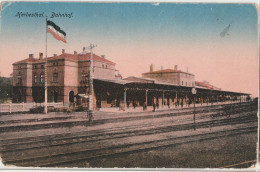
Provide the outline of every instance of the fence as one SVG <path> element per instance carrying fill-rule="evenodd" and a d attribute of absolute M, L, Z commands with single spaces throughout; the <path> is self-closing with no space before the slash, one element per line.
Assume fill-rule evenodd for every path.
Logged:
<path fill-rule="evenodd" d="M 0 104 L 0 113 L 5 113 L 10 112 L 8 113 L 17 112 L 26 112 L 30 110 L 32 108 L 38 107 L 40 106 L 44 106 L 44 103 L 36 103 L 32 102 L 34 103 L 12 103 Z M 63 107 L 63 102 L 57 102 L 59 103 L 52 102 L 50 103 L 48 103 L 47 106 L 59 107 Z"/>

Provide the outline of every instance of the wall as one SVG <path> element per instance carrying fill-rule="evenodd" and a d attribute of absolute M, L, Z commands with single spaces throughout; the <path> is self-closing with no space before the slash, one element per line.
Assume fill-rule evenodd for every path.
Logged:
<path fill-rule="evenodd" d="M 45 67 L 44 65 L 46 64 L 42 63 L 35 63 L 37 64 L 33 64 L 32 67 L 32 86 L 44 86 L 45 76 Z M 44 77 L 44 78 L 43 82 L 40 82 L 40 76 L 43 75 Z M 37 81 L 35 84 L 34 80 L 34 76 L 36 75 L 37 77 Z"/>
<path fill-rule="evenodd" d="M 32 94 L 32 64 L 29 64 L 25 63 L 23 64 L 17 64 L 13 65 L 13 98 L 14 98 L 13 102 L 31 102 L 33 101 Z M 22 80 L 22 84 L 18 84 L 18 76 L 21 76 Z"/>
<path fill-rule="evenodd" d="M 64 63 L 65 61 L 64 76 L 64 86 L 77 86 L 78 84 L 78 62 L 76 61 L 65 60 Z"/>
<path fill-rule="evenodd" d="M 193 87 L 192 83 L 194 83 L 194 87 L 195 85 L 195 78 L 194 74 L 193 76 L 182 73 L 180 75 L 180 85 L 182 86 L 184 86 Z M 182 85 L 182 81 L 183 81 L 183 85 Z M 186 84 L 187 81 L 187 86 Z M 192 77 L 189 77 L 190 76 Z"/>
<path fill-rule="evenodd" d="M 64 86 L 64 67 L 65 63 L 64 60 L 56 60 L 54 61 L 48 61 L 47 66 L 47 82 L 48 86 Z M 58 73 L 58 82 L 54 82 L 53 79 L 53 73 Z"/>
<path fill-rule="evenodd" d="M 115 79 L 115 65 L 109 64 L 111 63 L 107 63 L 96 61 L 94 61 L 94 77 L 96 78 L 111 79 Z"/>

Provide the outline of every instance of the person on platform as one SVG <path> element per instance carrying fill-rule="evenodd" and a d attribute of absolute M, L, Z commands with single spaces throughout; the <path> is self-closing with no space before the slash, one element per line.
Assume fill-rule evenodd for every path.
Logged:
<path fill-rule="evenodd" d="M 135 109 L 137 105 L 135 101 L 133 103 L 134 110 Z"/>
<path fill-rule="evenodd" d="M 155 112 L 156 106 L 154 102 L 153 103 L 153 112 Z"/>
<path fill-rule="evenodd" d="M 144 102 L 143 105 L 143 111 L 145 111 L 147 109 L 146 102 Z"/>

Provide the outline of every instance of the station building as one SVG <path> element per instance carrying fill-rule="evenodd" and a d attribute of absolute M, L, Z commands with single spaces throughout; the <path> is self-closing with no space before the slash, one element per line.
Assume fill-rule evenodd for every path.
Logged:
<path fill-rule="evenodd" d="M 74 101 L 75 95 L 87 95 L 88 93 L 90 58 L 90 53 L 86 52 L 84 48 L 83 52 L 78 54 L 75 50 L 74 54 L 65 53 L 65 50 L 62 50 L 62 54 L 58 55 L 55 54 L 51 57 L 47 57 L 47 72 L 48 98 L 48 102 L 64 102 L 65 104 Z M 23 60 L 13 63 L 13 102 L 44 102 L 45 76 L 45 58 L 43 58 L 43 53 L 39 53 L 39 58 L 34 58 L 33 54 L 29 54 L 29 57 Z M 106 59 L 105 56 L 98 56 L 93 53 L 93 72 L 94 76 L 98 78 L 113 79 L 120 79 L 121 77 L 120 73 L 115 68 L 115 63 L 112 62 Z"/>
<path fill-rule="evenodd" d="M 93 82 L 94 92 L 93 100 L 95 109 L 113 107 L 120 107 L 123 109 L 129 107 L 143 106 L 144 104 L 151 107 L 154 103 L 158 106 L 175 106 L 180 104 L 185 105 L 192 103 L 195 99 L 195 103 L 210 103 L 222 101 L 232 101 L 245 100 L 250 94 L 227 91 L 224 91 L 216 87 L 205 81 L 201 82 L 195 81 L 195 75 L 191 73 L 178 70 L 177 66 L 172 69 L 162 69 L 154 72 L 152 64 L 150 67 L 150 71 L 142 74 L 142 77 L 131 76 L 123 79 L 119 72 L 115 67 L 115 63 L 109 60 L 104 56 L 99 56 L 93 53 Z M 60 55 L 55 54 L 47 59 L 47 74 L 48 96 L 48 102 L 63 102 L 65 106 L 74 103 L 81 106 L 88 106 L 89 82 L 90 54 L 84 50 L 80 53 L 74 52 L 73 54 L 65 53 L 64 49 Z M 44 102 L 45 59 L 42 53 L 39 53 L 39 57 L 35 59 L 32 53 L 28 58 L 17 62 L 13 64 L 13 102 Z M 191 91 L 195 87 L 197 91 L 195 96 Z"/>

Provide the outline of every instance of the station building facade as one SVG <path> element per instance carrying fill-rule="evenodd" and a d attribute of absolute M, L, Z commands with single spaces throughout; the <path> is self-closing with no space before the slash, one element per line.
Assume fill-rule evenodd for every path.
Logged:
<path fill-rule="evenodd" d="M 84 50 L 80 53 L 74 52 L 74 54 L 65 53 L 65 50 L 62 50 L 62 54 L 58 55 L 55 54 L 51 57 L 47 57 L 47 68 L 48 102 L 63 102 L 65 103 L 74 102 L 76 94 L 84 95 L 88 94 L 90 59 L 90 54 Z M 43 58 L 43 53 L 39 53 L 39 58 L 34 58 L 33 54 L 29 54 L 28 58 L 17 62 L 13 64 L 13 102 L 44 102 L 45 76 L 45 58 Z M 105 56 L 99 56 L 93 53 L 93 74 L 96 78 L 111 79 L 120 79 L 121 77 L 120 73 L 115 68 L 115 63 L 112 62 L 106 59 Z"/>

